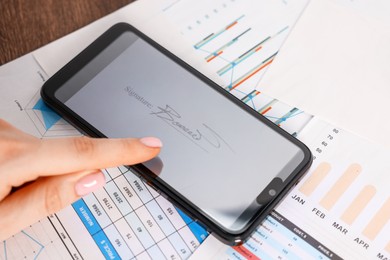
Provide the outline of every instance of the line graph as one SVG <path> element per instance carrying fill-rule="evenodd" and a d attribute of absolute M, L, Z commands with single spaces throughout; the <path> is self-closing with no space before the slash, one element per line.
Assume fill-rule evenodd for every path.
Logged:
<path fill-rule="evenodd" d="M 277 53 L 274 53 L 259 64 L 248 71 L 248 72 L 241 76 L 225 88 L 226 90 L 230 91 L 236 88 L 253 76 L 272 63 L 273 60 Z"/>
<path fill-rule="evenodd" d="M 0 251 L 0 260 L 17 259 L 37 259 L 46 258 L 50 255 L 52 257 L 60 257 L 61 254 L 64 253 L 62 257 L 64 257 L 69 254 L 65 251 L 61 250 L 62 244 L 57 234 L 51 230 L 52 227 L 50 223 L 47 219 L 43 219 L 29 227 L 17 234 L 2 242 L 3 246 L 3 250 Z"/>
<path fill-rule="evenodd" d="M 43 245 L 38 241 L 30 235 L 28 234 L 24 231 L 21 232 L 25 235 L 35 243 L 39 246 L 39 248 L 38 252 L 34 251 L 32 252 L 36 254 L 34 258 L 35 259 L 37 259 L 41 253 L 42 251 L 45 247 L 44 245 Z"/>
<path fill-rule="evenodd" d="M 238 57 L 229 64 L 217 71 L 218 75 L 222 76 L 224 74 L 245 60 L 258 51 L 261 50 L 263 44 L 264 44 L 273 38 L 285 31 L 290 27 L 287 26 L 285 27 L 274 35 L 273 36 L 269 36 L 263 40 L 259 43 L 254 46 Z"/>
<path fill-rule="evenodd" d="M 223 53 L 223 50 L 230 46 L 239 40 L 243 35 L 251 30 L 251 28 L 249 28 L 247 29 L 231 40 L 227 43 L 222 46 L 207 56 L 205 58 L 206 61 L 209 62 Z"/>
<path fill-rule="evenodd" d="M 234 26 L 238 24 L 238 21 L 242 19 L 246 15 L 242 15 L 236 19 L 225 27 L 215 33 L 212 33 L 194 45 L 195 50 L 196 49 L 200 49 L 200 48 L 208 43 L 219 36 L 220 35 L 224 33 L 230 29 Z"/>
<path fill-rule="evenodd" d="M 280 126 L 292 134 L 299 132 L 311 117 L 298 109 L 281 103 L 261 91 L 261 79 L 271 65 L 285 39 L 307 2 L 306 0 L 301 0 L 294 2 L 273 2 L 259 1 L 255 3 L 247 0 L 227 1 L 216 1 L 212 8 L 207 1 L 199 1 L 196 6 L 190 0 L 182 0 L 163 14 L 179 26 L 184 37 L 191 43 L 195 53 L 204 61 L 211 71 L 215 71 L 224 83 L 222 87 L 276 124 Z"/>
<path fill-rule="evenodd" d="M 24 110 L 27 114 L 33 124 L 40 134 L 42 138 L 58 137 L 65 136 L 79 136 L 80 134 L 75 128 L 66 122 L 56 113 L 43 102 L 39 94 L 38 90 L 37 93 L 32 97 L 28 103 L 24 108 Z"/>

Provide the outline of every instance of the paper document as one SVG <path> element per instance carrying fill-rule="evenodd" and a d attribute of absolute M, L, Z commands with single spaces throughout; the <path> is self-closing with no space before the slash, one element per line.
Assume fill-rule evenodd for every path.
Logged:
<path fill-rule="evenodd" d="M 113 24 L 119 22 L 131 23 L 162 45 L 218 83 L 226 90 L 257 111 L 307 144 L 315 156 L 313 166 L 304 178 L 266 219 L 246 243 L 239 247 L 228 247 L 211 236 L 200 226 L 122 167 L 104 170 L 107 184 L 104 188 L 78 201 L 71 206 L 36 223 L 1 243 L 0 259 L 101 259 L 105 258 L 174 259 L 185 259 L 193 255 L 194 259 L 372 259 L 390 259 L 390 193 L 388 188 L 390 167 L 386 164 L 390 154 L 390 150 L 370 142 L 340 128 L 342 126 L 356 131 L 377 129 L 376 138 L 383 142 L 385 129 L 389 130 L 389 123 L 383 120 L 390 96 L 383 87 L 388 81 L 390 66 L 380 66 L 372 62 L 382 63 L 389 61 L 388 50 L 378 55 L 377 50 L 389 46 L 387 27 L 382 22 L 388 18 L 374 20 L 364 14 L 366 9 L 375 14 L 372 8 L 363 8 L 364 4 L 372 1 L 326 0 L 305 0 L 288 1 L 248 0 L 199 0 L 139 0 L 69 35 L 0 68 L 0 117 L 25 131 L 41 138 L 80 135 L 77 131 L 43 104 L 38 92 L 44 81 Z M 325 112 L 338 113 L 337 118 L 329 118 L 333 124 L 324 122 Z M 354 83 L 354 89 L 344 87 Z M 362 135 L 372 135 L 363 131 Z M 310 113 L 321 115 L 313 117 Z"/>
<path fill-rule="evenodd" d="M 55 42 L 33 53 L 39 62 L 50 74 L 55 72 L 54 68 L 59 68 L 63 65 L 60 59 L 53 59 L 53 54 L 65 49 L 69 49 L 75 53 L 82 50 L 80 46 L 90 41 L 89 35 L 95 35 L 97 30 L 102 32 L 109 27 L 109 22 L 125 21 L 135 25 L 150 37 L 203 73 L 251 107 L 290 133 L 295 134 L 299 132 L 312 116 L 297 108 L 287 105 L 267 95 L 261 90 L 256 90 L 257 85 L 299 17 L 307 5 L 308 0 L 299 0 L 291 2 L 279 1 L 266 1 L 240 0 L 230 1 L 220 0 L 211 2 L 207 0 L 194 2 L 189 0 L 171 1 L 164 1 L 149 0 L 136 2 L 139 3 L 130 10 L 119 10 L 115 15 L 107 20 L 96 22 L 90 26 L 79 31 L 64 43 Z M 66 59 L 73 57 L 66 52 L 62 56 Z"/>
<path fill-rule="evenodd" d="M 309 146 L 315 158 L 312 166 L 308 173 L 267 218 L 244 245 L 237 247 L 230 247 L 222 244 L 212 237 L 208 238 L 196 252 L 191 259 L 348 259 L 388 259 L 390 255 L 390 193 L 388 186 L 390 179 L 387 174 L 390 170 L 390 166 L 387 162 L 390 155 L 390 149 L 378 146 L 353 134 L 313 117 L 309 124 L 303 129 L 299 136 L 301 140 Z"/>
<path fill-rule="evenodd" d="M 311 2 L 293 30 L 259 87 L 261 89 L 272 96 L 339 126 L 379 143 L 385 144 L 390 148 L 390 122 L 386 119 L 388 115 L 390 99 L 390 26 L 353 9 L 338 5 L 328 1 L 311 1 Z"/>
<path fill-rule="evenodd" d="M 296 21 L 304 11 L 308 1 L 304 0 L 290 1 L 242 0 L 228 1 L 223 0 L 215 1 L 202 0 L 195 3 L 190 0 L 182 0 L 161 11 L 162 15 L 156 17 L 152 20 L 159 21 L 164 17 L 178 27 L 183 38 L 187 40 L 192 49 L 192 53 L 199 59 L 203 61 L 203 66 L 209 71 L 213 71 L 222 87 L 251 107 L 290 133 L 295 135 L 301 130 L 312 116 L 295 107 L 288 105 L 275 99 L 260 88 L 256 88 L 277 55 L 279 49 L 293 28 Z"/>

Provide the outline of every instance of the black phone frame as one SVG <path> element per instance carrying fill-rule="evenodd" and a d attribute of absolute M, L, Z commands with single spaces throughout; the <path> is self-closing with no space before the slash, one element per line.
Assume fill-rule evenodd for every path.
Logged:
<path fill-rule="evenodd" d="M 55 97 L 55 92 L 68 80 L 81 70 L 124 32 L 131 31 L 178 64 L 196 76 L 208 85 L 250 114 L 255 117 L 293 143 L 299 147 L 304 153 L 304 159 L 290 175 L 286 181 L 286 185 L 274 199 L 249 221 L 244 230 L 236 233 L 229 232 L 225 229 L 203 214 L 201 209 L 198 208 L 176 191 L 169 188 L 163 182 L 157 181 L 146 167 L 141 164 L 127 166 L 130 170 L 166 198 L 200 224 L 220 240 L 226 244 L 234 246 L 242 244 L 258 226 L 261 222 L 282 199 L 287 193 L 300 179 L 310 166 L 312 162 L 312 155 L 308 147 L 259 113 L 248 106 L 230 93 L 156 42 L 134 27 L 126 23 L 119 23 L 114 25 L 105 32 L 43 84 L 41 91 L 41 97 L 46 104 L 59 114 L 67 121 L 83 133 L 89 136 L 99 138 L 105 138 L 107 137 L 71 110 Z"/>

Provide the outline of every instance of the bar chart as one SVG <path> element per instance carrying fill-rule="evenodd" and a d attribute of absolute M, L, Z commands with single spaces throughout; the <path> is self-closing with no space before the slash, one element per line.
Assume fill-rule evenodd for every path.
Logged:
<path fill-rule="evenodd" d="M 390 198 L 390 192 L 386 184 L 389 180 L 390 166 L 385 162 L 390 154 L 390 150 L 386 149 L 328 124 L 315 118 L 306 127 L 302 134 L 301 139 L 309 145 L 315 158 L 312 169 L 285 201 L 278 210 L 283 214 L 292 213 L 300 220 L 301 227 L 308 229 L 321 229 L 326 235 L 322 237 L 337 237 L 342 238 L 343 244 L 355 249 L 359 252 L 367 255 L 388 257 L 390 253 Z M 333 243 L 331 240 L 323 243 Z M 342 246 L 336 245 L 333 248 Z"/>
<path fill-rule="evenodd" d="M 328 211 L 332 210 L 333 206 L 340 200 L 343 195 L 353 184 L 357 177 L 361 174 L 362 170 L 361 166 L 357 164 L 351 164 L 345 171 L 323 197 L 319 202 L 322 207 Z M 340 218 L 344 222 L 351 226 L 354 222 L 369 204 L 375 195 L 377 190 L 373 185 L 368 184 L 363 187 L 344 211 Z M 363 231 L 364 235 L 371 240 L 374 240 L 378 234 L 385 226 L 390 219 L 390 199 L 389 197 L 377 211 L 370 221 L 365 227 Z M 309 178 L 300 186 L 299 191 L 308 197 L 320 184 L 322 179 L 326 177 L 330 170 L 329 163 L 324 162 L 320 164 Z"/>
<path fill-rule="evenodd" d="M 390 166 L 387 162 L 390 155 L 390 150 L 379 146 L 314 117 L 298 136 L 302 140 L 308 145 L 312 152 L 314 160 L 313 165 L 305 176 L 267 218 L 262 223 L 246 243 L 238 247 L 229 247 L 218 242 L 214 239 L 208 238 L 197 253 L 195 259 L 383 259 L 390 259 L 390 191 L 388 187 Z"/>

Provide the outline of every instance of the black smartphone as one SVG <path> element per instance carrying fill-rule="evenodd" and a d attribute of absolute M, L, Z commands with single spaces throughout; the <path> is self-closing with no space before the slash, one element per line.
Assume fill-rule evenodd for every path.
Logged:
<path fill-rule="evenodd" d="M 128 167 L 135 173 L 174 204 L 203 225 L 220 240 L 230 245 L 238 245 L 244 241 L 310 166 L 312 159 L 309 149 L 302 143 L 216 84 L 129 24 L 119 23 L 112 27 L 60 70 L 43 85 L 41 92 L 42 98 L 51 107 L 85 134 L 95 137 L 107 137 L 111 138 L 155 136 L 161 139 L 164 145 L 158 157 L 145 163 Z"/>

